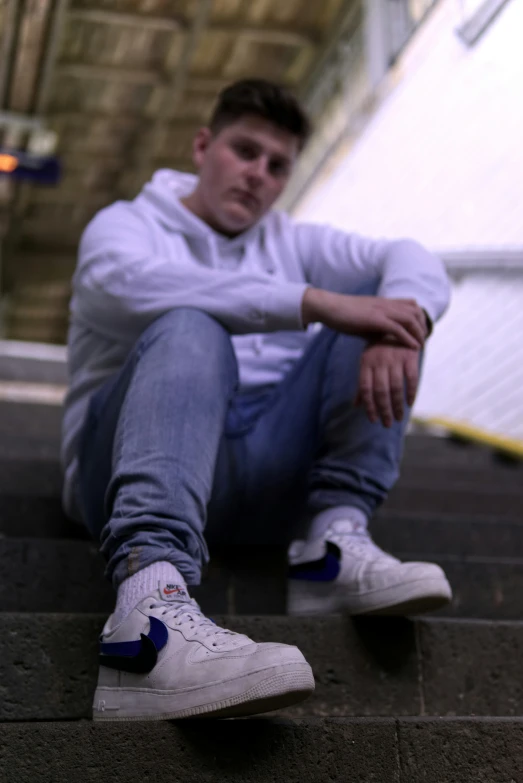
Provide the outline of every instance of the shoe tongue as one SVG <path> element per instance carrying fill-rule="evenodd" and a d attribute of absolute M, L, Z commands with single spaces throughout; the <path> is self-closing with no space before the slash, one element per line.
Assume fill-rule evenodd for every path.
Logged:
<path fill-rule="evenodd" d="M 160 580 L 159 579 L 158 587 L 161 600 L 167 602 L 185 604 L 189 602 L 190 598 L 186 586 Z"/>
<path fill-rule="evenodd" d="M 363 522 L 347 519 L 333 521 L 331 524 L 329 529 L 334 533 L 343 534 L 368 536 L 367 526 Z"/>

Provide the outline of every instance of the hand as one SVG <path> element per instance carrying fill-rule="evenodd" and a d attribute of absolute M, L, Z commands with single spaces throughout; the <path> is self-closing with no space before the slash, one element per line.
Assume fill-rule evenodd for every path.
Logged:
<path fill-rule="evenodd" d="M 427 324 L 424 312 L 414 300 L 406 299 L 389 299 L 381 297 L 344 295 L 313 288 L 308 288 L 305 292 L 302 303 L 302 315 L 305 326 L 313 322 L 320 322 L 338 332 L 370 338 L 381 338 L 387 335 L 394 337 L 400 344 L 413 349 L 419 349 L 423 346 L 427 333 Z"/>
<path fill-rule="evenodd" d="M 369 420 L 374 423 L 380 420 L 386 428 L 392 426 L 393 420 L 402 421 L 404 414 L 405 388 L 407 404 L 411 407 L 415 401 L 419 380 L 419 350 L 408 349 L 389 340 L 385 340 L 369 346 L 363 353 L 360 366 L 359 386 L 355 404 L 364 406 Z"/>

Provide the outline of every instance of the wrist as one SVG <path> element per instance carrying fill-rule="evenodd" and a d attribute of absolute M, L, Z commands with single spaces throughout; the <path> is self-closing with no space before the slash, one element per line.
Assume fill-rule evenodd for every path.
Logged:
<path fill-rule="evenodd" d="M 312 323 L 321 321 L 322 303 L 324 292 L 320 289 L 310 287 L 305 290 L 302 300 L 301 312 L 303 324 L 305 328 Z"/>

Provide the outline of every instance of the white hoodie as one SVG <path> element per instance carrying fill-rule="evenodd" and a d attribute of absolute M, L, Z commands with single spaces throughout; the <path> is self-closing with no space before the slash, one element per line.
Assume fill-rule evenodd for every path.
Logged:
<path fill-rule="evenodd" d="M 72 491 L 78 470 L 77 457 L 78 439 L 91 395 L 114 373 L 120 369 L 137 338 L 152 321 L 173 308 L 185 306 L 200 309 L 215 317 L 230 331 L 239 364 L 241 388 L 246 389 L 278 382 L 303 352 L 312 330 L 303 330 L 300 302 L 308 285 L 347 294 L 370 282 L 379 283 L 378 294 L 390 298 L 414 298 L 435 322 L 445 310 L 449 299 L 449 284 L 442 262 L 413 241 L 376 241 L 323 226 L 295 223 L 285 214 L 271 210 L 259 223 L 232 240 L 219 234 L 185 208 L 179 201 L 195 189 L 196 176 L 160 169 L 132 202 L 119 201 L 99 212 L 87 227 L 80 242 L 78 262 L 73 282 L 68 343 L 70 386 L 65 405 L 62 445 L 62 461 L 65 472 L 64 503 L 67 514 L 79 518 Z"/>

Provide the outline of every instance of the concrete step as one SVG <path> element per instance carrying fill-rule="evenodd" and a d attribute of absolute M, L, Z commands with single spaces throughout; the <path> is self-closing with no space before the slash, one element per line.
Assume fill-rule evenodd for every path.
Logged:
<path fill-rule="evenodd" d="M 427 483 L 427 477 L 436 483 L 455 479 L 456 470 L 461 481 L 473 480 L 476 475 L 478 482 L 498 480 L 510 482 L 523 475 L 522 462 L 500 460 L 489 450 L 472 447 L 466 450 L 461 447 L 440 446 L 435 438 L 434 445 L 422 451 L 412 447 L 412 440 L 408 436 L 402 463 L 402 475 L 406 477 L 411 475 L 413 483 Z M 60 430 L 62 413 L 57 407 L 49 405 L 43 406 L 52 418 L 47 426 L 41 423 L 38 416 L 34 427 L 34 406 L 27 404 L 22 406 L 22 411 L 16 411 L 15 421 L 7 421 L 0 419 L 0 456 L 12 456 L 29 459 L 38 458 L 53 459 L 58 462 L 60 447 Z M 22 420 L 25 408 L 30 408 L 27 421 Z M 0 414 L 2 406 L 15 406 L 14 403 L 0 403 Z"/>
<path fill-rule="evenodd" d="M 111 611 L 114 601 L 112 588 L 104 577 L 104 561 L 92 542 L 57 539 L 5 538 L 0 540 L 0 611 L 27 611 L 76 612 Z M 211 562 L 201 586 L 192 588 L 192 593 L 207 613 L 254 614 L 284 614 L 286 610 L 286 556 L 283 550 L 253 547 L 212 553 Z M 439 563 L 446 572 L 454 591 L 454 603 L 440 612 L 441 616 L 501 619 L 517 619 L 523 616 L 523 558 L 510 557 L 468 556 L 409 552 L 405 553 L 392 549 L 402 560 L 428 560 Z"/>
<path fill-rule="evenodd" d="M 0 538 L 0 611 L 83 612 L 112 611 L 114 604 L 114 590 L 104 575 L 105 565 L 97 547 L 92 542 L 59 539 L 17 538 Z M 201 586 L 190 589 L 207 613 L 258 614 L 283 614 L 286 610 L 286 573 L 287 567 L 285 551 L 261 548 L 236 549 L 231 552 L 214 554 Z"/>
<path fill-rule="evenodd" d="M 386 551 L 393 551 L 407 555 L 412 559 L 411 555 L 435 556 L 448 555 L 463 558 L 523 558 L 523 519 L 504 519 L 498 517 L 436 514 L 432 513 L 396 513 L 383 509 L 371 520 L 370 529 L 375 541 Z"/>
<path fill-rule="evenodd" d="M 284 720 L 272 718 L 255 718 L 245 720 L 143 723 L 100 725 L 86 722 L 2 725 L 0 731 L 0 772 L 4 783 L 67 783 L 73 780 L 92 783 L 108 780 L 142 783 L 149 780 L 159 783 L 265 783 L 284 780 L 288 783 L 422 783 L 520 783 L 523 769 L 523 720 L 513 719 L 352 719 Z"/>
<path fill-rule="evenodd" d="M 501 519 L 523 519 L 523 494 L 520 488 L 514 489 L 500 489 L 490 486 L 478 486 L 474 488 L 455 488 L 442 485 L 436 488 L 432 486 L 426 487 L 409 487 L 398 482 L 391 492 L 383 507 L 387 511 L 393 513 L 426 514 L 429 510 L 432 514 L 445 515 L 462 515 L 484 517 L 495 516 Z"/>
<path fill-rule="evenodd" d="M 410 494 L 419 492 L 456 493 L 467 495 L 471 493 L 479 493 L 497 497 L 506 494 L 516 497 L 519 502 L 523 502 L 523 469 L 510 467 L 495 466 L 474 470 L 448 467 L 430 468 L 418 466 L 414 467 L 405 465 L 390 502 L 395 502 L 396 494 Z M 52 497 L 60 497 L 62 485 L 62 473 L 58 458 L 49 447 L 45 448 L 45 440 L 33 441 L 34 450 L 31 456 L 21 451 L 19 443 L 12 439 L 10 444 L 0 443 L 0 495 L 26 495 Z"/>
<path fill-rule="evenodd" d="M 62 472 L 58 460 L 35 456 L 21 458 L 12 453 L 5 456 L 0 452 L 0 496 L 30 496 L 60 498 L 62 489 Z"/>
<path fill-rule="evenodd" d="M 433 460 L 437 463 L 445 459 L 467 466 L 475 464 L 477 468 L 483 465 L 488 466 L 493 464 L 510 465 L 521 465 L 521 460 L 499 452 L 490 447 L 452 437 L 441 437 L 425 434 L 409 434 L 406 440 L 405 457 L 411 456 L 422 459 Z"/>
<path fill-rule="evenodd" d="M 505 561 L 483 558 L 472 558 L 459 562 L 448 556 L 432 557 L 432 562 L 438 563 L 444 570 L 453 589 L 453 601 L 451 605 L 438 612 L 439 616 L 465 618 L 516 619 L 523 617 L 523 560 Z M 412 557 L 408 559 L 419 559 Z"/>
<path fill-rule="evenodd" d="M 47 437 L 27 436 L 22 438 L 15 432 L 1 432 L 0 437 L 0 458 L 3 460 L 12 459 L 19 462 L 26 460 L 51 461 L 55 463 L 57 469 L 59 469 L 59 457 L 60 445 L 58 439 L 51 439 Z"/>
<path fill-rule="evenodd" d="M 485 534 L 490 524 L 496 524 L 508 531 L 515 525 L 523 523 L 523 484 L 502 489 L 491 485 L 466 488 L 430 488 L 408 487 L 401 479 L 377 515 L 375 524 L 380 531 L 387 527 L 389 518 L 397 528 L 396 520 L 410 519 L 409 534 L 413 533 L 418 540 L 426 535 L 433 541 L 434 533 L 428 533 L 433 521 L 439 526 L 444 525 L 446 538 L 455 525 L 472 524 L 476 525 L 475 542 L 479 541 L 477 533 Z M 30 461 L 0 458 L 0 535 L 86 538 L 82 527 L 66 519 L 60 501 L 61 480 L 59 466 L 52 461 L 35 459 Z M 439 543 L 436 548 L 415 546 L 416 551 L 442 551 Z M 422 532 L 414 533 L 418 518 Z M 407 552 L 410 547 L 398 544 L 397 548 Z M 457 537 L 462 538 L 462 532 L 456 531 Z"/>
<path fill-rule="evenodd" d="M 59 442 L 62 418 L 62 407 L 58 405 L 26 402 L 13 402 L 0 400 L 0 437 L 7 435 L 18 438 L 22 446 L 25 439 L 44 439 L 57 446 Z"/>
<path fill-rule="evenodd" d="M 64 385 L 68 383 L 66 360 L 66 351 L 65 347 L 55 345 L 35 344 L 25 342 L 6 340 L 0 340 L 0 381 L 10 381 Z M 42 288 L 39 287 L 39 297 L 42 298 Z"/>
<path fill-rule="evenodd" d="M 479 487 L 496 491 L 502 490 L 523 491 L 523 463 L 507 465 L 493 462 L 492 466 L 470 467 L 466 465 L 453 466 L 441 465 L 427 465 L 421 460 L 407 459 L 402 462 L 400 478 L 398 484 L 405 487 L 438 488 L 444 486 L 448 488 L 463 489 L 475 489 Z"/>
<path fill-rule="evenodd" d="M 260 641 L 290 643 L 299 647 L 313 668 L 317 688 L 309 700 L 286 711 L 286 715 L 295 716 L 516 715 L 521 715 L 523 708 L 523 686 L 521 678 L 521 649 L 523 642 L 523 623 L 508 622 L 366 618 L 352 620 L 338 616 L 309 618 L 269 617 L 215 617 L 216 622 Z M 0 613 L 0 721 L 81 719 L 90 717 L 97 672 L 97 643 L 106 615 Z"/>
<path fill-rule="evenodd" d="M 489 523 L 492 519 L 509 523 L 523 521 L 523 483 L 516 472 L 506 469 L 500 478 L 486 480 L 488 473 L 476 484 L 470 476 L 463 478 L 455 471 L 454 483 L 438 483 L 439 479 L 434 477 L 434 483 L 418 484 L 410 480 L 408 474 L 399 480 L 377 517 L 430 517 L 440 519 L 448 517 L 473 519 L 480 523 Z M 61 505 L 60 497 L 62 482 L 60 467 L 57 459 L 49 459 L 48 454 L 26 458 L 15 452 L 4 455 L 0 448 L 0 534 L 8 535 L 69 536 L 77 537 L 84 535 L 77 525 L 72 524 L 65 518 Z M 428 483 L 431 475 L 423 474 Z"/>
<path fill-rule="evenodd" d="M 499 456 L 491 449 L 467 443 L 458 443 L 449 438 L 413 434 L 407 436 L 404 457 L 405 465 L 411 464 L 413 468 L 422 464 L 443 468 L 453 466 L 469 469 L 513 464 L 523 470 L 521 463 Z M 0 400 L 0 435 L 15 435 L 20 440 L 20 449 L 25 449 L 28 456 L 31 456 L 31 441 L 38 437 L 46 438 L 58 454 L 62 414 L 61 404 L 44 404 L 40 402 L 27 402 Z M 33 370 L 24 370 L 19 373 L 21 381 L 38 380 L 38 372 Z M 62 383 L 63 380 L 63 367 L 56 372 Z M 17 372 L 6 371 L 15 377 Z M 0 379 L 1 377 L 1 356 L 0 358 Z"/>
<path fill-rule="evenodd" d="M 54 538 L 58 537 L 87 539 L 88 535 L 82 526 L 73 522 L 66 517 L 63 511 L 60 499 L 56 497 L 43 497 L 27 495 L 15 495 L 5 494 L 0 496 L 0 536 L 21 536 Z"/>
<path fill-rule="evenodd" d="M 0 773 L 3 783 L 69 783 L 73 780 L 90 783 L 108 780 L 142 783 L 149 780 L 160 783 L 265 783 L 284 780 L 288 783 L 444 783 L 519 783 L 523 778 L 523 719 L 486 718 L 318 719 L 288 720 L 268 717 L 237 720 L 111 724 L 101 725 L 88 722 L 61 722 L 0 725 Z"/>

